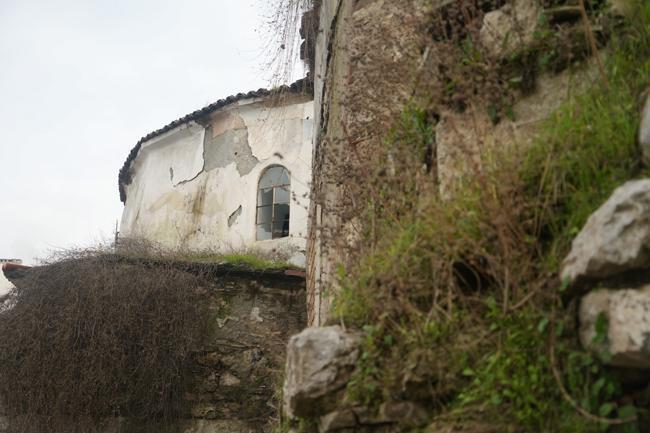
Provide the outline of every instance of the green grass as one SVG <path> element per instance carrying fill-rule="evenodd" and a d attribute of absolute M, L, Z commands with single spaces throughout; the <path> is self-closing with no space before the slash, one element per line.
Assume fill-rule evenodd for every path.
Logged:
<path fill-rule="evenodd" d="M 302 269 L 285 261 L 287 255 L 272 252 L 268 252 L 252 249 L 247 249 L 225 253 L 217 252 L 210 250 L 196 251 L 184 249 L 176 249 L 168 248 L 163 245 L 140 239 L 132 239 L 118 250 L 119 255 L 136 259 L 149 259 L 175 261 L 182 261 L 209 264 L 227 264 L 244 267 L 253 270 L 262 270 Z"/>
<path fill-rule="evenodd" d="M 592 212 L 622 183 L 641 174 L 639 151 L 636 144 L 639 116 L 639 95 L 650 83 L 650 4 L 646 0 L 632 27 L 627 29 L 622 39 L 613 42 L 605 55 L 607 82 L 601 81 L 584 94 L 575 96 L 565 103 L 545 125 L 543 135 L 530 152 L 524 173 L 531 189 L 529 195 L 542 199 L 540 210 L 536 216 L 541 223 L 542 234 L 548 241 L 550 265 L 557 268 L 557 262 L 567 250 L 570 242 Z"/>
<path fill-rule="evenodd" d="M 218 261 L 234 265 L 244 266 L 256 270 L 288 269 L 297 269 L 297 267 L 286 262 L 282 261 L 276 261 L 263 258 L 251 254 L 241 253 L 231 253 L 218 256 Z"/>

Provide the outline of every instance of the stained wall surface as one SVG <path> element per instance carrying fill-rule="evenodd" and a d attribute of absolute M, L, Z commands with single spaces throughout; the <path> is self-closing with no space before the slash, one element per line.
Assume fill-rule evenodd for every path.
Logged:
<path fill-rule="evenodd" d="M 191 121 L 143 143 L 131 167 L 132 182 L 126 186 L 126 200 L 121 223 L 120 236 L 145 238 L 172 248 L 225 252 L 251 249 L 284 253 L 295 264 L 304 265 L 311 174 L 313 103 L 309 95 L 290 95 L 279 101 L 271 98 L 256 98 L 237 101 L 197 121 Z M 258 241 L 256 237 L 256 213 L 258 181 L 266 169 L 275 165 L 282 165 L 290 171 L 291 189 L 289 237 Z"/>

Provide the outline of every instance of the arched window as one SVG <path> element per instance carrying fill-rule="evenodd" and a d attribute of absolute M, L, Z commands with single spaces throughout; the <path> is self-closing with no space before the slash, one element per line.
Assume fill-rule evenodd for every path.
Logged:
<path fill-rule="evenodd" d="M 290 175 L 287 169 L 282 166 L 271 166 L 265 170 L 260 178 L 258 188 L 256 223 L 256 236 L 257 240 L 263 240 L 274 239 L 289 236 Z"/>

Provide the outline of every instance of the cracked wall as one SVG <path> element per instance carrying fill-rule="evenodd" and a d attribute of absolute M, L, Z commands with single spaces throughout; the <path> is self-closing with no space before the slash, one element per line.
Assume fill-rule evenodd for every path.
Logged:
<path fill-rule="evenodd" d="M 204 171 L 210 171 L 219 168 L 224 168 L 230 164 L 234 163 L 240 175 L 245 175 L 251 172 L 254 167 L 261 162 L 253 156 L 251 147 L 248 142 L 248 133 L 245 127 L 240 129 L 225 131 L 222 134 L 210 139 L 206 139 L 204 143 Z M 206 130 L 206 137 L 209 135 Z"/>
<path fill-rule="evenodd" d="M 282 253 L 297 263 L 304 263 L 311 164 L 313 105 L 310 97 L 303 95 L 293 95 L 274 102 L 263 98 L 236 102 L 200 120 L 186 124 L 144 143 L 133 165 L 133 181 L 127 188 L 127 199 L 122 217 L 121 234 L 126 237 L 142 237 L 172 248 L 198 249 L 219 252 L 253 249 Z M 267 241 L 255 241 L 255 228 L 258 178 L 267 167 L 276 164 L 283 165 L 291 172 L 292 194 L 296 199 L 291 202 L 290 237 Z"/>

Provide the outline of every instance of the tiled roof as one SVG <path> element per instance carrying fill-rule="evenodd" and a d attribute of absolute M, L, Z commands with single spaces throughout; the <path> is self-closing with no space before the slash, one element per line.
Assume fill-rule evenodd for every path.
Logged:
<path fill-rule="evenodd" d="M 130 184 L 131 180 L 131 165 L 137 156 L 143 143 L 155 137 L 163 134 L 183 124 L 202 118 L 219 109 L 241 100 L 286 94 L 286 93 L 297 94 L 301 93 L 313 95 L 313 83 L 308 77 L 295 82 L 288 86 L 282 86 L 272 89 L 263 89 L 263 88 L 245 93 L 239 93 L 217 101 L 211 104 L 173 121 L 159 129 L 152 132 L 141 138 L 131 150 L 124 164 L 119 172 L 118 181 L 120 199 L 124 204 L 126 200 L 126 185 Z"/>

